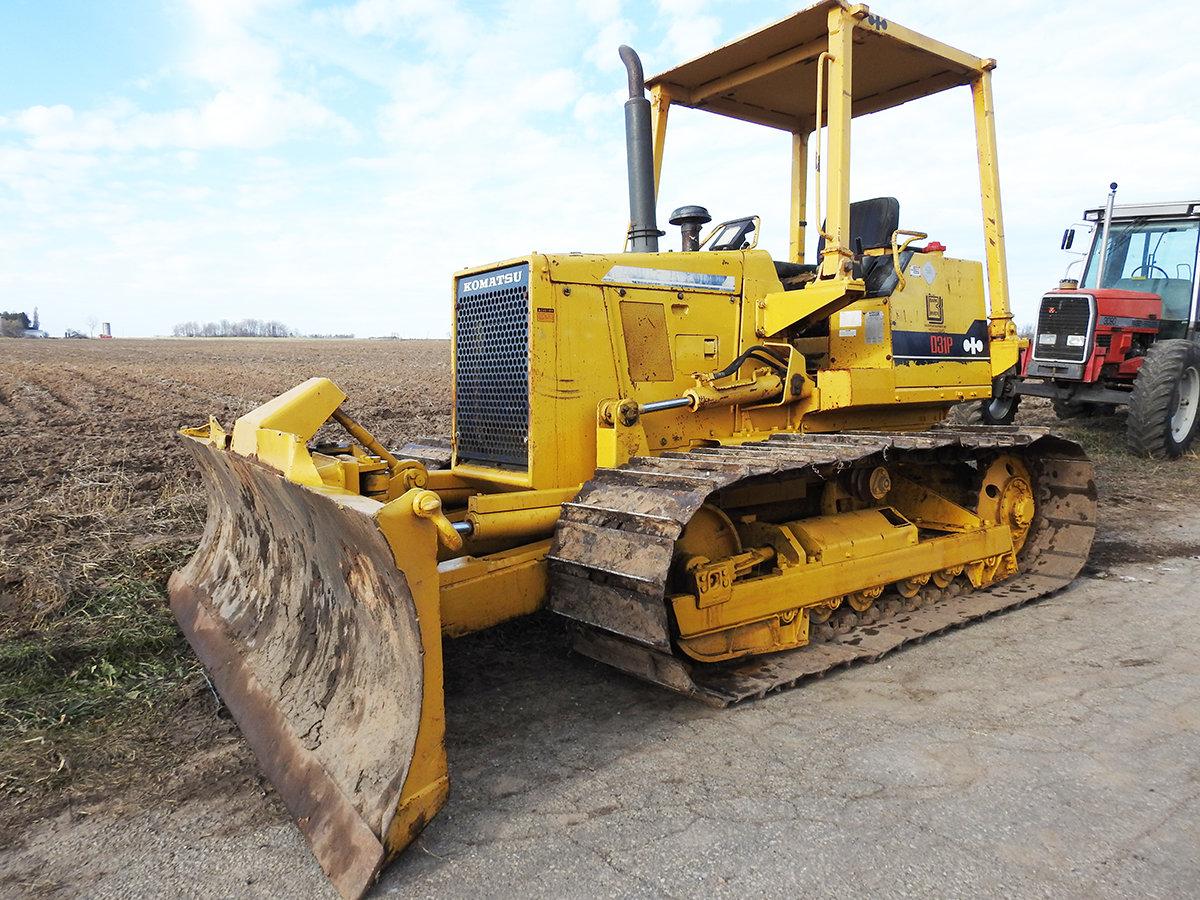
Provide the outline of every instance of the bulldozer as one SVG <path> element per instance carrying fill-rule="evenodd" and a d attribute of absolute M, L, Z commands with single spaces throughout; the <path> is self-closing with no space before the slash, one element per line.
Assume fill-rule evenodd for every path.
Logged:
<path fill-rule="evenodd" d="M 345 897 L 360 897 L 441 808 L 448 796 L 442 642 L 546 609 L 568 621 L 574 649 L 625 674 L 719 707 L 757 698 L 1062 589 L 1079 573 L 1094 539 L 1096 495 L 1092 465 L 1081 447 L 1040 428 L 946 426 L 953 404 L 990 397 L 993 379 L 1015 367 L 1019 346 L 1009 307 L 991 80 L 994 62 L 959 51 L 857 5 L 825 1 L 647 80 L 634 50 L 621 47 L 630 96 L 624 106 L 630 222 L 621 253 L 530 253 L 452 275 L 453 436 L 388 449 L 352 413 L 353 405 L 334 382 L 317 376 L 238 418 L 229 432 L 216 420 L 181 431 L 202 472 L 209 494 L 207 525 L 194 557 L 169 581 L 170 602 L 180 625 L 333 884 Z M 902 224 L 896 198 L 850 199 L 851 120 L 963 85 L 970 90 L 977 138 L 986 265 L 949 256 L 944 245 Z M 789 247 L 783 259 L 757 247 L 762 220 L 751 214 L 715 224 L 703 206 L 681 206 L 669 217 L 680 229 L 679 250 L 660 247 L 657 200 L 669 113 L 674 106 L 706 111 L 791 134 Z M 817 237 L 812 261 L 805 260 L 808 231 Z"/>

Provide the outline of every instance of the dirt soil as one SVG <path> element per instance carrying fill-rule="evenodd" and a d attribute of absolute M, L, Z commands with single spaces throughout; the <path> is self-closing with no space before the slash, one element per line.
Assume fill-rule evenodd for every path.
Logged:
<path fill-rule="evenodd" d="M 201 484 L 175 430 L 181 425 L 200 425 L 212 413 L 227 426 L 240 414 L 316 373 L 330 376 L 352 397 L 346 407 L 390 444 L 418 434 L 449 432 L 449 361 L 446 341 L 311 341 L 247 340 L 0 341 L 0 792 L 0 846 L 7 844 L 33 821 L 61 809 L 128 790 L 119 800 L 136 806 L 193 789 L 213 790 L 212 777 L 255 780 L 255 770 L 230 721 L 213 714 L 218 705 L 164 604 L 166 578 L 192 551 L 202 529 L 205 507 Z"/>
<path fill-rule="evenodd" d="M 1173 897 L 1200 883 L 1195 829 L 1200 803 L 1200 678 L 1193 649 L 1200 637 L 1200 521 L 1194 503 L 1200 457 L 1160 464 L 1125 455 L 1121 415 L 1058 423 L 1047 405 L 1028 403 L 1018 423 L 1052 425 L 1082 443 L 1098 462 L 1101 529 L 1085 576 L 1059 597 L 739 711 L 719 714 L 662 694 L 571 655 L 562 628 L 542 616 L 448 644 L 446 663 L 451 767 L 455 788 L 449 805 L 381 887 L 406 893 L 661 894 L 816 891 L 951 893 L 994 885 L 997 893 L 1122 893 L 1123 878 L 1151 867 L 1140 892 Z M 351 396 L 347 408 L 390 446 L 419 435 L 446 435 L 449 427 L 449 350 L 445 341 L 166 340 L 5 341 L 0 352 L 0 894 L 255 896 L 326 894 L 328 887 L 180 637 L 166 608 L 165 580 L 196 545 L 205 512 L 199 481 L 173 431 L 215 415 L 228 427 L 239 414 L 316 373 L 330 376 Z M 995 854 L 996 868 L 946 852 L 947 847 Z M 1074 873 L 1053 872 L 1045 854 L 1075 861 Z"/>

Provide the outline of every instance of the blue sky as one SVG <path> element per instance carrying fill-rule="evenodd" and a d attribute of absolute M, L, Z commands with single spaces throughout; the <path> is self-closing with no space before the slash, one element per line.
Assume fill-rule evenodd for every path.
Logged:
<path fill-rule="evenodd" d="M 443 336 L 449 328 L 451 271 L 465 266 L 540 250 L 618 250 L 626 220 L 621 103 L 625 86 L 615 47 L 629 41 L 653 73 L 796 10 L 797 3 L 692 0 L 480 3 L 379 0 L 315 3 L 286 0 L 123 0 L 119 3 L 6 0 L 0 4 L 0 307 L 38 308 L 48 330 L 86 329 L 89 319 L 111 321 L 118 336 L 165 334 L 179 321 L 250 317 L 279 319 L 304 331 Z M 1019 318 L 1030 318 L 1040 291 L 1053 286 L 1069 259 L 1057 249 L 1062 230 L 1118 180 L 1123 201 L 1198 198 L 1200 4 L 1185 0 L 1156 4 L 1152 20 L 1125 2 L 951 2 L 895 0 L 872 10 L 999 64 L 995 80 L 1011 285 Z M 930 232 L 956 255 L 982 258 L 969 92 L 960 90 L 854 122 L 854 197 L 894 194 L 901 199 L 902 226 Z M 659 216 L 684 203 L 704 203 L 718 219 L 756 212 L 764 217 L 763 247 L 786 253 L 787 136 L 680 109 L 672 113 Z"/>

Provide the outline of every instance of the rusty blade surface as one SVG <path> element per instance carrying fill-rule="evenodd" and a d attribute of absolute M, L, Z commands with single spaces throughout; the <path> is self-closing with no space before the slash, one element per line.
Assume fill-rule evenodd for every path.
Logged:
<path fill-rule="evenodd" d="M 322 494 L 294 484 L 256 462 L 191 439 L 187 442 L 201 467 L 209 494 L 208 520 L 197 552 L 187 565 L 172 576 L 169 587 L 172 608 L 184 632 L 269 777 L 307 837 L 317 859 L 343 897 L 360 897 L 376 878 L 386 856 L 383 842 L 409 768 L 421 716 L 422 649 L 412 596 L 373 517 L 381 504 L 365 498 Z"/>
<path fill-rule="evenodd" d="M 1086 562 L 1095 535 L 1096 495 L 1093 466 L 1079 446 L 1040 429 L 966 426 L 937 428 L 923 433 L 784 434 L 756 444 L 698 449 L 632 461 L 622 468 L 599 470 L 571 504 L 565 504 L 550 555 L 551 609 L 577 622 L 576 650 L 625 672 L 719 707 L 757 698 L 844 665 L 872 661 L 907 644 L 1048 595 L 1068 585 Z M 998 450 L 1022 456 L 1033 473 L 1038 512 L 1020 557 L 1020 573 L 985 590 L 854 629 L 832 642 L 717 665 L 696 665 L 674 653 L 665 596 L 675 541 L 691 517 L 712 494 L 747 479 L 802 475 L 826 478 L 847 467 L 906 461 L 949 464 L 980 458 Z"/>

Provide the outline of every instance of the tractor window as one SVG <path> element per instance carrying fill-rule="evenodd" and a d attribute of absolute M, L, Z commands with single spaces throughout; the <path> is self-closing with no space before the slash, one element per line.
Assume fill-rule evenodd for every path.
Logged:
<path fill-rule="evenodd" d="M 1197 242 L 1200 231 L 1200 220 L 1161 221 L 1142 219 L 1121 222 L 1115 221 L 1111 225 L 1102 287 L 1154 293 L 1163 297 L 1163 320 L 1185 321 L 1189 315 L 1197 256 Z M 1098 238 L 1090 251 L 1082 287 L 1097 288 L 1097 271 L 1100 243 Z"/>

